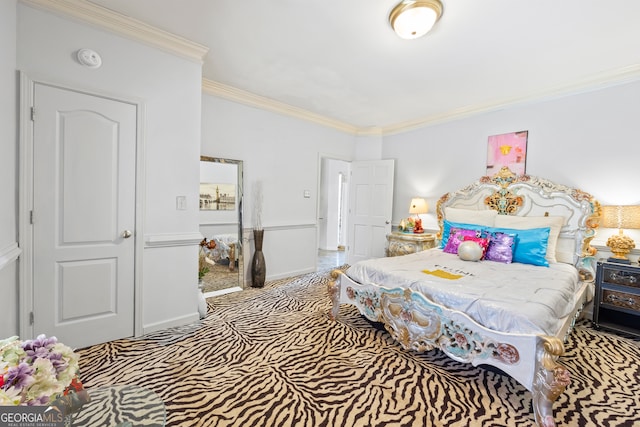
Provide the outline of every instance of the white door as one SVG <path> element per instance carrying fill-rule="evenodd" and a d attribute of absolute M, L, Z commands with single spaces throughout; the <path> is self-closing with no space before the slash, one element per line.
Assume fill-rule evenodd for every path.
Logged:
<path fill-rule="evenodd" d="M 379 160 L 375 161 L 367 161 L 351 162 L 351 180 L 349 197 L 350 201 L 349 218 L 348 222 L 349 232 L 347 261 L 350 265 L 361 260 L 385 256 L 386 235 L 391 232 L 391 223 L 393 200 L 394 166 L 394 160 Z"/>
<path fill-rule="evenodd" d="M 33 163 L 33 334 L 55 335 L 61 342 L 73 347 L 82 347 L 134 335 L 134 286 L 136 123 L 136 105 L 42 84 L 34 84 Z"/>

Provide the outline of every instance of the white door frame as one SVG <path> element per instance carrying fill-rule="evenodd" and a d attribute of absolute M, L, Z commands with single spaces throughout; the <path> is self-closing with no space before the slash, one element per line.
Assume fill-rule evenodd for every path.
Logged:
<path fill-rule="evenodd" d="M 320 212 L 321 207 L 320 204 L 321 193 L 323 189 L 322 186 L 322 159 L 336 160 L 345 161 L 343 162 L 351 163 L 353 160 L 347 157 L 340 156 L 326 153 L 319 152 L 317 160 L 317 172 L 316 209 L 316 240 L 315 244 L 317 249 L 319 247 L 320 237 L 320 226 L 319 222 Z M 348 243 L 348 233 L 344 240 Z M 314 264 L 316 264 L 315 268 L 317 268 L 317 256 Z M 345 218 L 345 222 L 348 220 Z"/>
<path fill-rule="evenodd" d="M 22 339 L 33 338 L 38 331 L 34 331 L 32 318 L 34 289 L 33 288 L 33 229 L 30 219 L 30 213 L 33 208 L 33 123 L 31 118 L 34 95 L 34 88 L 36 83 L 47 85 L 136 105 L 136 139 L 135 207 L 134 312 L 134 336 L 142 336 L 142 265 L 144 246 L 144 232 L 143 228 L 145 191 L 145 182 L 144 157 L 145 153 L 144 124 L 144 105 L 141 100 L 102 94 L 78 88 L 48 82 L 41 79 L 34 80 L 21 71 L 19 75 L 20 98 L 19 139 L 19 206 L 18 215 L 19 245 L 22 250 L 19 266 L 19 300 L 18 315 L 19 333 Z"/>

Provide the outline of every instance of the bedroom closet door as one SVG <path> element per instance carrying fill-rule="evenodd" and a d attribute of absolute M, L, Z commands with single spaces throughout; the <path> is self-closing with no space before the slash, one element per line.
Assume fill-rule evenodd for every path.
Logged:
<path fill-rule="evenodd" d="M 66 89 L 36 83 L 34 87 L 33 150 L 33 209 L 32 213 L 33 281 L 33 311 L 32 318 L 34 334 L 54 335 L 62 342 L 72 347 L 81 347 L 134 335 L 135 170 L 136 166 L 137 106 L 123 102 Z"/>
<path fill-rule="evenodd" d="M 376 161 L 366 161 L 352 162 L 351 167 L 350 203 L 348 224 L 349 232 L 347 259 L 347 263 L 352 264 L 358 261 L 385 256 L 386 235 L 391 232 L 391 225 L 393 201 L 394 160 L 378 160 Z"/>

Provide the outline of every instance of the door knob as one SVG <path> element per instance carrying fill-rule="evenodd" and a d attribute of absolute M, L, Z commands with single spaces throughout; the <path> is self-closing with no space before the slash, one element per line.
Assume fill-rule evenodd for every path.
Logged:
<path fill-rule="evenodd" d="M 129 230 L 124 230 L 122 234 L 122 237 L 126 239 L 126 238 L 130 238 L 132 236 L 132 232 Z"/>
<path fill-rule="evenodd" d="M 390 224 L 390 221 L 385 221 L 385 224 Z"/>

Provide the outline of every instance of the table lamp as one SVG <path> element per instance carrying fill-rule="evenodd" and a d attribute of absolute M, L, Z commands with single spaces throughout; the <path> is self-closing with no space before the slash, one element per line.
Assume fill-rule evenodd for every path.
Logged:
<path fill-rule="evenodd" d="M 607 240 L 606 244 L 610 249 L 613 256 L 607 260 L 620 263 L 631 263 L 627 256 L 634 247 L 635 249 L 635 243 L 632 238 L 623 234 L 623 229 L 640 229 L 640 205 L 617 206 L 602 206 L 602 217 L 601 226 L 607 228 L 619 228 L 619 234 L 613 235 Z"/>

